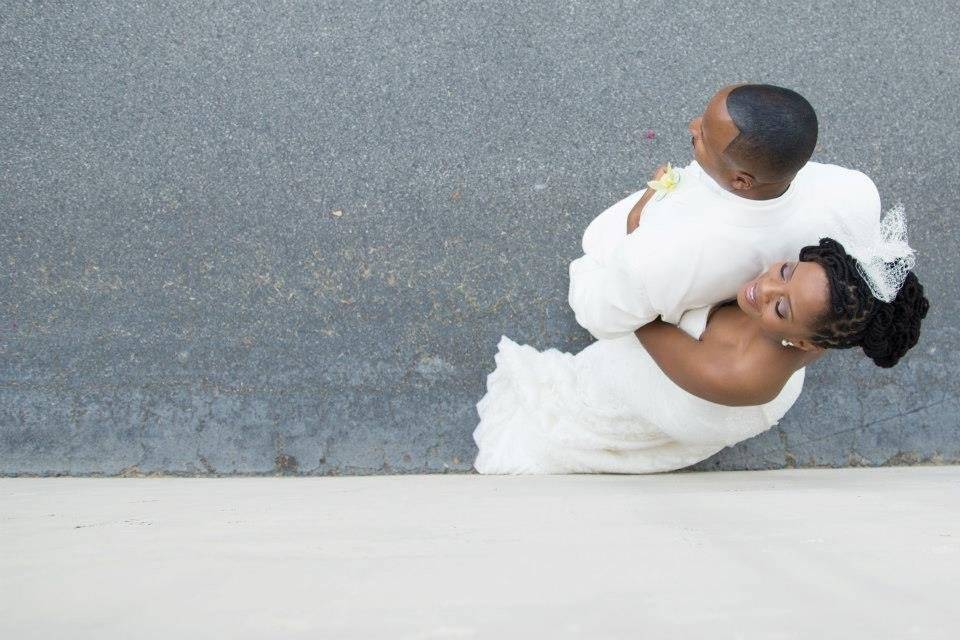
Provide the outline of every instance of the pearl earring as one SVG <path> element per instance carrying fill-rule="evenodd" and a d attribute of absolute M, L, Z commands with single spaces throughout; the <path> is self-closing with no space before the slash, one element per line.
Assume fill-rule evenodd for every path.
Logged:
<path fill-rule="evenodd" d="M 783 347 L 794 347 L 795 345 L 791 342 L 789 340 L 783 339 L 781 343 Z"/>

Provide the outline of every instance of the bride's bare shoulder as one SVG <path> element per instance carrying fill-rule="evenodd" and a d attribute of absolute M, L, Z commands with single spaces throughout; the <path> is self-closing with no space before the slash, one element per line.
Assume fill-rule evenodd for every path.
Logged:
<path fill-rule="evenodd" d="M 742 400 L 736 404 L 763 404 L 772 400 L 778 395 L 793 373 L 807 364 L 808 358 L 796 349 L 786 349 L 760 332 L 752 321 L 735 306 L 725 306 L 714 310 L 702 338 L 705 343 L 709 343 L 718 363 L 723 365 L 723 374 L 730 389 L 737 391 L 737 396 Z"/>

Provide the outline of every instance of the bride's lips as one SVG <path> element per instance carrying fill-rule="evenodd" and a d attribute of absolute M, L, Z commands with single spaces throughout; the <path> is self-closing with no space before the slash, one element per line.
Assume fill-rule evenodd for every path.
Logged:
<path fill-rule="evenodd" d="M 755 281 L 746 287 L 745 297 L 750 304 L 759 314 L 760 308 L 756 298 L 757 281 Z"/>

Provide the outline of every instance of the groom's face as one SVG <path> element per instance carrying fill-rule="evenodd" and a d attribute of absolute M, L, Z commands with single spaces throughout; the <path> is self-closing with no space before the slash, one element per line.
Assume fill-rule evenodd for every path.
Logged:
<path fill-rule="evenodd" d="M 737 85 L 731 85 L 721 89 L 710 99 L 703 114 L 691 120 L 688 127 L 690 134 L 695 158 L 706 173 L 725 189 L 736 192 L 744 188 L 737 182 L 742 174 L 736 169 L 724 155 L 726 148 L 740 133 L 727 111 L 726 100 L 728 95 Z"/>

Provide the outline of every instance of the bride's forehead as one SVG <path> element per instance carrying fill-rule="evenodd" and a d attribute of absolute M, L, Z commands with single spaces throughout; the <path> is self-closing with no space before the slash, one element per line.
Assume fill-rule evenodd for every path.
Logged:
<path fill-rule="evenodd" d="M 807 319 L 812 320 L 818 317 L 828 303 L 830 295 L 828 278 L 825 269 L 819 264 L 815 262 L 798 262 L 790 279 L 791 289 L 791 299 L 795 317 L 800 321 L 802 315 Z"/>

